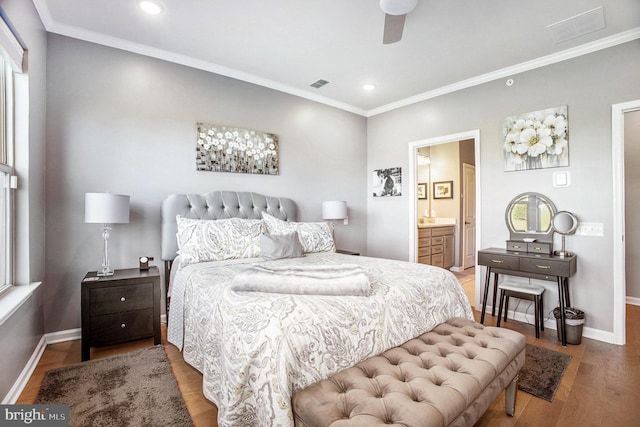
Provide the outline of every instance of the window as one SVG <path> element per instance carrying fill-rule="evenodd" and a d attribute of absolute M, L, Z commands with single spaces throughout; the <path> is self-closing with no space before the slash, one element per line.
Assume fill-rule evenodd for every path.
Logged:
<path fill-rule="evenodd" d="M 13 71 L 7 65 L 4 59 L 0 55 L 0 293 L 6 291 L 11 285 L 13 281 L 13 237 L 12 232 L 13 220 L 13 204 L 11 186 L 13 171 L 13 143 L 12 127 L 13 117 L 13 89 L 12 81 Z"/>

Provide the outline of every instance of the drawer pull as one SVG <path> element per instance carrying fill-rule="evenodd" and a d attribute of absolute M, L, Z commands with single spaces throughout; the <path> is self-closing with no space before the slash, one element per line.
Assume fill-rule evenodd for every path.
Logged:
<path fill-rule="evenodd" d="M 533 248 L 533 249 L 538 250 L 542 250 L 542 247 L 536 247 L 538 246 L 534 247 Z"/>
<path fill-rule="evenodd" d="M 121 325 L 121 329 L 122 327 L 124 329 L 126 326 L 125 322 L 124 324 L 123 322 Z"/>
<path fill-rule="evenodd" d="M 537 265 L 535 266 L 541 269 L 550 269 L 551 267 L 552 266 L 542 265 Z"/>
<path fill-rule="evenodd" d="M 494 259 L 490 260 L 494 263 L 500 264 L 505 262 L 503 260 L 499 260 Z"/>
<path fill-rule="evenodd" d="M 520 249 L 522 247 L 518 245 L 514 245 L 513 248 L 518 249 Z"/>
<path fill-rule="evenodd" d="M 121 302 L 125 302 L 126 300 L 126 299 L 123 295 L 120 299 Z"/>

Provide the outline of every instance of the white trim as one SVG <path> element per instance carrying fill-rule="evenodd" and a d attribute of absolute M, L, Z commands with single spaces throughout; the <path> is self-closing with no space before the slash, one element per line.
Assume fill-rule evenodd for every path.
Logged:
<path fill-rule="evenodd" d="M 47 345 L 70 341 L 77 340 L 81 339 L 82 335 L 81 334 L 81 328 L 72 329 L 50 333 L 45 334 L 46 342 Z"/>
<path fill-rule="evenodd" d="M 24 53 L 24 49 L 6 22 L 0 16 L 0 49 L 5 59 L 10 65 L 13 70 L 18 73 L 23 73 Z"/>
<path fill-rule="evenodd" d="M 30 297 L 41 284 L 43 282 L 36 282 L 29 285 L 11 286 L 13 287 L 0 297 L 0 326 L 17 311 Z"/>
<path fill-rule="evenodd" d="M 440 96 L 516 74 L 553 64 L 608 48 L 640 38 L 640 27 L 572 48 L 481 75 L 375 108 L 368 110 L 315 94 L 305 90 L 210 62 L 114 37 L 59 23 L 52 18 L 46 0 L 32 0 L 45 28 L 49 32 L 132 52 L 151 57 L 230 77 L 314 101 L 363 116 L 369 117 Z"/>
<path fill-rule="evenodd" d="M 612 191 L 613 217 L 613 230 L 612 234 L 613 256 L 612 264 L 613 272 L 613 343 L 623 345 L 626 341 L 626 293 L 625 270 L 625 224 L 624 155 L 624 113 L 633 111 L 640 110 L 640 100 L 612 105 L 612 114 L 611 118 L 612 128 L 612 167 L 613 175 L 612 179 L 613 185 Z"/>
<path fill-rule="evenodd" d="M 30 358 L 20 374 L 7 394 L 3 399 L 2 404 L 14 404 L 17 400 L 24 389 L 38 364 L 39 361 L 46 347 L 46 336 L 42 336 Z"/>
<path fill-rule="evenodd" d="M 474 141 L 476 177 L 476 244 L 480 243 L 481 233 L 481 227 L 477 224 L 481 224 L 481 168 L 480 145 L 480 129 L 474 130 L 436 137 L 412 142 L 408 144 L 409 158 L 409 194 L 413 195 L 417 194 L 417 172 L 416 168 L 417 160 L 416 152 L 417 148 L 451 142 L 473 139 Z M 409 223 L 409 262 L 416 262 L 417 236 L 417 199 L 413 196 L 409 198 L 409 210 L 410 214 Z M 476 271 L 475 307 L 480 306 L 481 280 L 480 269 L 476 267 Z"/>
<path fill-rule="evenodd" d="M 640 306 L 640 298 L 626 296 L 626 304 L 638 306 Z"/>

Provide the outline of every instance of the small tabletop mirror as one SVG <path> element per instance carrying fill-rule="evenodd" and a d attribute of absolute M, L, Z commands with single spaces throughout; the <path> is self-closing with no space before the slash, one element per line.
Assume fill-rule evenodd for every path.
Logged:
<path fill-rule="evenodd" d="M 543 242 L 552 242 L 552 234 L 554 230 L 552 220 L 556 213 L 556 207 L 547 197 L 541 194 L 532 192 L 517 195 L 508 205 L 505 214 L 505 218 L 510 234 L 510 239 L 515 240 L 533 239 Z"/>
<path fill-rule="evenodd" d="M 572 253 L 566 251 L 565 246 L 565 236 L 575 233 L 578 226 L 578 220 L 575 215 L 570 212 L 566 211 L 560 211 L 555 214 L 552 221 L 554 230 L 558 233 L 562 235 L 562 246 L 560 251 L 555 251 L 554 254 L 562 257 L 567 256 L 572 256 Z"/>

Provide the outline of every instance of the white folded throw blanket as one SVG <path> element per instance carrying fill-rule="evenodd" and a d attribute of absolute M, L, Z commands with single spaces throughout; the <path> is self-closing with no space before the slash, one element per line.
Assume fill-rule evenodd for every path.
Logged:
<path fill-rule="evenodd" d="M 370 295 L 370 285 L 368 277 L 362 267 L 351 264 L 343 264 L 339 265 L 306 265 L 284 266 L 272 266 L 254 265 L 238 273 L 231 284 L 231 289 L 235 291 L 247 291 L 311 295 L 335 295 L 366 296 Z"/>

